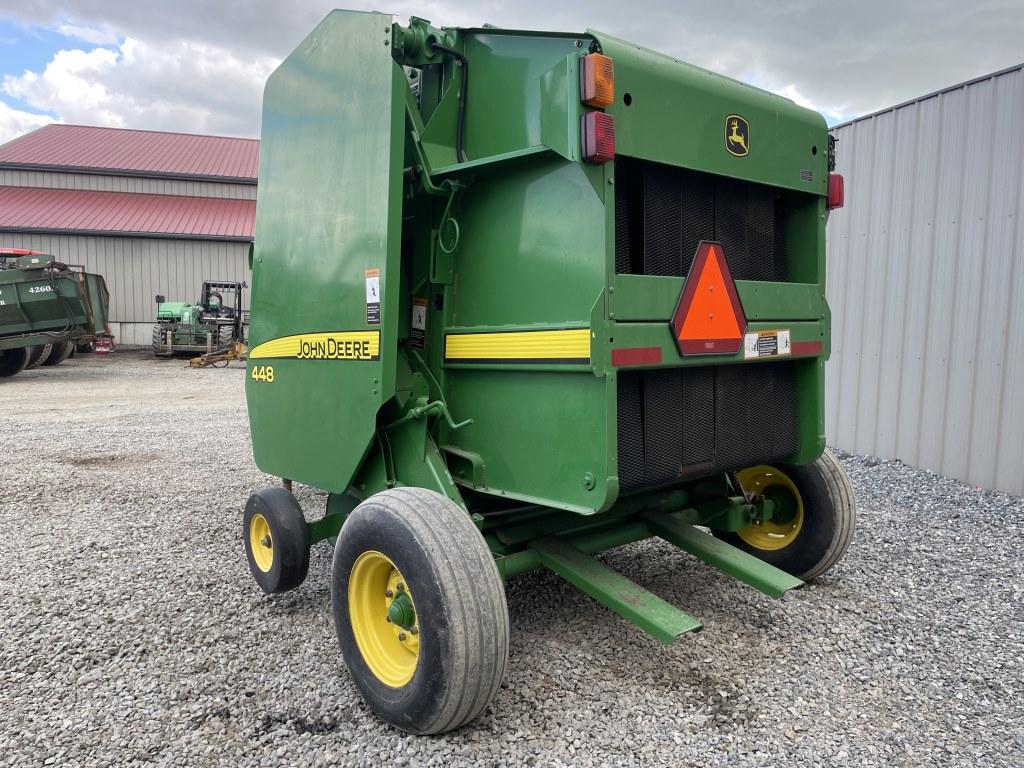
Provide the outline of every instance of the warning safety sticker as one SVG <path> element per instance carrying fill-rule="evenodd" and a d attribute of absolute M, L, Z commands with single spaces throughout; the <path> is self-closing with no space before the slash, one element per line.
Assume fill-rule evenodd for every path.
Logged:
<path fill-rule="evenodd" d="M 791 355 L 790 330 L 772 330 L 746 333 L 744 337 L 744 359 L 772 357 Z"/>
<path fill-rule="evenodd" d="M 381 321 L 380 312 L 380 270 L 375 268 L 365 270 L 366 316 L 366 323 L 369 325 L 379 325 Z"/>
<path fill-rule="evenodd" d="M 414 298 L 412 300 L 411 323 L 411 343 L 413 347 L 423 349 L 425 345 L 425 340 L 427 309 L 427 300 L 423 298 Z"/>

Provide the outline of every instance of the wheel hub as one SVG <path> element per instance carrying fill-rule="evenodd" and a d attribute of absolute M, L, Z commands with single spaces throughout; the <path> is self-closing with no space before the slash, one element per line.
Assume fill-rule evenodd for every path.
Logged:
<path fill-rule="evenodd" d="M 737 474 L 744 493 L 765 497 L 772 502 L 772 514 L 769 520 L 756 520 L 750 525 L 737 531 L 737 535 L 750 546 L 763 551 L 776 551 L 791 545 L 797 538 L 803 526 L 804 516 L 803 502 L 798 488 L 790 477 L 777 468 L 763 465 L 745 469 Z"/>
<path fill-rule="evenodd" d="M 266 573 L 270 571 L 273 564 L 274 554 L 273 540 L 268 522 L 262 514 L 257 513 L 251 518 L 249 531 L 250 539 L 250 549 L 256 565 L 262 572 Z"/>
<path fill-rule="evenodd" d="M 419 654 L 419 633 L 418 618 L 413 597 L 404 577 L 391 560 L 381 552 L 365 551 L 357 558 L 350 573 L 348 590 L 350 619 L 354 636 L 362 658 L 373 674 L 386 685 L 396 688 L 402 687 L 412 679 L 417 666 Z"/>

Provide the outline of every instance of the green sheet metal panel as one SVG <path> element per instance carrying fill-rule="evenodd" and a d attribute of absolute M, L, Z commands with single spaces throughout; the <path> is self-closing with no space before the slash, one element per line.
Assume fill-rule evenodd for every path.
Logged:
<path fill-rule="evenodd" d="M 827 190 L 827 126 L 823 117 L 814 111 L 797 106 L 792 101 L 605 34 L 588 30 L 601 44 L 603 52 L 614 60 L 616 101 L 606 111 L 615 116 L 616 153 L 820 195 Z M 725 148 L 728 115 L 739 114 L 749 124 L 749 146 L 747 156 L 733 156 Z"/>
<path fill-rule="evenodd" d="M 253 270 L 251 348 L 246 386 L 255 461 L 263 471 L 333 491 L 344 492 L 372 441 L 378 407 L 394 394 L 398 315 L 404 73 L 390 56 L 391 16 L 334 10 L 271 75 L 265 91 Z M 367 299 L 368 270 L 378 270 L 379 303 L 375 309 Z"/>
<path fill-rule="evenodd" d="M 501 354 L 501 339 L 510 331 L 574 328 L 588 334 L 593 306 L 600 298 L 605 276 L 604 202 L 582 166 L 552 155 L 525 160 L 480 178 L 464 196 L 459 218 L 463 233 L 455 263 L 456 287 L 446 308 L 448 334 L 494 333 L 494 349 Z M 605 378 L 595 378 L 588 359 L 578 365 L 562 362 L 531 364 L 529 351 L 518 359 L 484 369 L 468 370 L 457 359 L 445 362 L 445 379 L 449 405 L 458 418 L 473 418 L 473 424 L 450 435 L 452 444 L 483 457 L 487 491 L 585 513 L 608 507 L 617 496 L 617 484 L 607 485 L 614 472 L 614 450 L 608 415 L 614 407 Z"/>

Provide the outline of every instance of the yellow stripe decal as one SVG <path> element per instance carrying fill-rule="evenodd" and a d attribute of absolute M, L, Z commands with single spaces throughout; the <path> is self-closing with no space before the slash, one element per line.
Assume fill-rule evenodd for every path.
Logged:
<path fill-rule="evenodd" d="M 530 362 L 549 363 L 587 364 L 590 357 L 590 329 L 578 329 L 448 334 L 445 339 L 445 360 L 451 362 L 513 362 L 526 363 Z"/>
<path fill-rule="evenodd" d="M 290 358 L 308 360 L 379 360 L 379 331 L 354 331 L 352 332 L 329 332 L 300 334 L 278 338 L 260 344 L 251 350 L 248 356 L 252 359 L 277 358 Z"/>

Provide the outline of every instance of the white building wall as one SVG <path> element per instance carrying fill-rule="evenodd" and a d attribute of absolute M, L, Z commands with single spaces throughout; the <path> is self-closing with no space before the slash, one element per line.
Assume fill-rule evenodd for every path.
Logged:
<path fill-rule="evenodd" d="M 829 271 L 827 289 L 833 320 L 833 353 L 826 369 L 826 429 L 830 443 L 846 450 L 898 460 L 981 486 L 1024 495 L 1024 128 L 1024 68 L 1018 67 L 837 128 L 837 169 L 846 179 L 846 206 L 832 214 L 828 227 Z"/>
<path fill-rule="evenodd" d="M 252 200 L 256 199 L 256 185 L 227 182 L 220 182 L 108 174 L 61 172 L 0 168 L 0 186 L 28 187 L 119 192 Z"/>
<path fill-rule="evenodd" d="M 79 265 L 104 277 L 110 294 L 110 318 L 118 344 L 151 344 L 151 328 L 155 318 L 155 295 L 162 294 L 170 301 L 197 301 L 204 280 L 251 281 L 248 265 L 248 242 L 239 242 L 154 238 L 0 232 L 0 247 L 28 248 L 52 254 L 65 263 Z M 247 287 L 243 292 L 243 309 L 249 310 L 249 291 Z"/>

